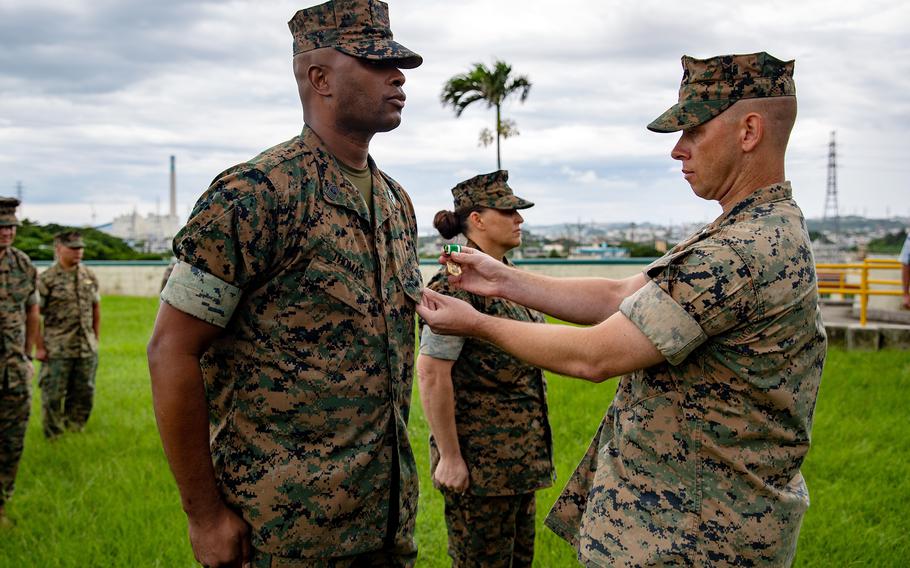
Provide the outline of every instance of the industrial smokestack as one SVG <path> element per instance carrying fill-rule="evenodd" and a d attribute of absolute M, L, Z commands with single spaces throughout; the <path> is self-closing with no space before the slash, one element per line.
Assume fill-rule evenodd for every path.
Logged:
<path fill-rule="evenodd" d="M 169 215 L 173 217 L 177 217 L 176 188 L 175 163 L 175 156 L 171 155 L 170 158 L 170 208 Z"/>

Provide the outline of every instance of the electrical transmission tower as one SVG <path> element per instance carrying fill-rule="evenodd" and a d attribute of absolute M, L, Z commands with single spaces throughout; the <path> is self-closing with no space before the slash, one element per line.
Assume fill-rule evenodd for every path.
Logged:
<path fill-rule="evenodd" d="M 833 224 L 834 240 L 837 245 L 840 241 L 839 236 L 840 232 L 837 193 L 837 180 L 836 151 L 835 132 L 832 130 L 829 145 L 827 176 L 827 185 L 823 218 L 823 227 L 830 228 L 829 223 L 829 218 Z"/>

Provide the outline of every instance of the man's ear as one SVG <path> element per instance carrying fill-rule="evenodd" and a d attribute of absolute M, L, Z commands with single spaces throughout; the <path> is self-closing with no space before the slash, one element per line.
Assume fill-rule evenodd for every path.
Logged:
<path fill-rule="evenodd" d="M 331 70 L 328 66 L 315 64 L 311 64 L 307 69 L 306 76 L 309 83 L 314 92 L 322 96 L 329 96 L 331 92 L 329 77 Z"/>
<path fill-rule="evenodd" d="M 764 117 L 758 113 L 750 112 L 743 117 L 741 121 L 741 147 L 744 152 L 751 152 L 757 147 L 762 140 L 764 135 Z"/>

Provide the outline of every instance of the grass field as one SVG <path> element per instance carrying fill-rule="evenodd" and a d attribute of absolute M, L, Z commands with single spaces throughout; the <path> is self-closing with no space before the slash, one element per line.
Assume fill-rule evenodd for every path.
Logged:
<path fill-rule="evenodd" d="M 41 436 L 39 402 L 36 392 L 16 494 L 7 509 L 18 525 L 13 530 L 0 532 L 0 567 L 193 566 L 193 558 L 185 536 L 185 521 L 155 428 L 144 350 L 157 306 L 155 299 L 110 297 L 103 300 L 103 336 L 95 412 L 84 433 L 49 443 Z M 910 355 L 906 352 L 862 353 L 830 352 L 816 412 L 812 450 L 803 468 L 813 501 L 802 527 L 796 566 L 906 566 L 910 561 Z M 538 493 L 537 567 L 575 566 L 574 552 L 540 523 L 587 446 L 613 394 L 616 382 L 594 385 L 557 376 L 549 376 L 550 408 L 559 478 L 553 488 Z M 410 431 L 421 474 L 421 496 L 417 538 L 420 548 L 419 567 L 448 566 L 441 498 L 429 483 L 427 457 L 427 427 L 415 392 Z"/>

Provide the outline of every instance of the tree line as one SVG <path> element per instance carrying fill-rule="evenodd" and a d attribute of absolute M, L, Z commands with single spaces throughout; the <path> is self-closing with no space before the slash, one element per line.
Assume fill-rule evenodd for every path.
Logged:
<path fill-rule="evenodd" d="M 62 231 L 71 230 L 77 230 L 81 232 L 85 243 L 84 259 L 89 260 L 160 260 L 166 255 L 137 252 L 121 239 L 93 228 L 77 228 L 54 224 L 40 225 L 25 219 L 18 228 L 14 246 L 29 255 L 32 260 L 54 260 L 54 235 Z"/>

